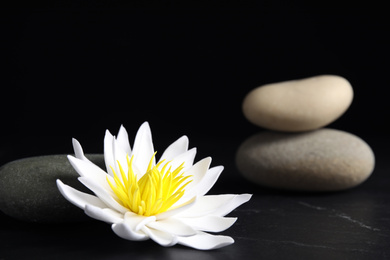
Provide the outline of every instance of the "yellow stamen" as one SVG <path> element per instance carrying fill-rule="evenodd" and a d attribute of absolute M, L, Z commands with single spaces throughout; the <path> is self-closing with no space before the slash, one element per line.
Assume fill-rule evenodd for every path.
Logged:
<path fill-rule="evenodd" d="M 118 160 L 117 162 L 120 173 L 120 175 L 118 175 L 111 166 L 115 183 L 113 183 L 107 178 L 107 182 L 116 196 L 117 201 L 122 205 L 131 211 L 137 214 L 147 216 L 157 215 L 170 209 L 184 194 L 185 188 L 192 180 L 187 180 L 193 176 L 183 176 L 184 163 L 172 171 L 172 167 L 170 166 L 170 162 L 163 164 L 164 160 L 160 161 L 157 165 L 153 166 L 154 157 L 156 153 L 154 153 L 149 163 L 146 173 L 138 180 L 138 179 L 133 170 L 132 166 L 134 155 L 130 158 L 127 156 L 128 171 L 127 176 Z M 163 165 L 160 171 L 161 164 Z"/>

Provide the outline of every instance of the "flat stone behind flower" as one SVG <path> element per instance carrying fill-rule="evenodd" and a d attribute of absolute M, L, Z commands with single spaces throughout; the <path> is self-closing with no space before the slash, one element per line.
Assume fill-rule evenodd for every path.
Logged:
<path fill-rule="evenodd" d="M 66 200 L 60 193 L 56 184 L 56 180 L 60 179 L 65 183 L 81 191 L 90 192 L 77 179 L 79 176 L 68 161 L 66 155 L 49 155 L 44 156 L 25 158 L 7 163 L 0 168 L 0 210 L 10 216 L 21 220 L 33 222 L 71 222 L 88 220 L 83 211 Z M 103 155 L 97 154 L 86 155 L 91 161 L 104 169 L 104 160 Z"/>

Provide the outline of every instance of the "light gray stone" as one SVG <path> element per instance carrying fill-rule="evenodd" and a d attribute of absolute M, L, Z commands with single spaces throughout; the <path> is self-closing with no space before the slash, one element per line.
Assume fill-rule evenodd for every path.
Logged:
<path fill-rule="evenodd" d="M 12 217 L 22 220 L 33 222 L 65 222 L 82 221 L 88 219 L 82 210 L 73 205 L 63 197 L 57 189 L 56 180 L 60 179 L 65 183 L 79 190 L 91 193 L 77 179 L 79 176 L 68 161 L 66 155 L 49 155 L 47 156 L 31 157 L 10 162 L 4 165 L 0 169 L 0 210 Z M 103 155 L 86 155 L 90 160 L 104 169 L 104 162 Z"/>
<path fill-rule="evenodd" d="M 325 126 L 339 118 L 349 107 L 353 98 L 353 90 L 351 85 L 346 79 L 339 76 L 331 75 L 323 75 L 319 76 L 298 80 L 294 80 L 269 84 L 261 86 L 252 90 L 245 98 L 243 102 L 243 112 L 246 118 L 251 122 L 256 125 L 272 130 L 294 132 L 305 131 L 317 129 Z"/>
<path fill-rule="evenodd" d="M 375 158 L 373 152 L 366 142 L 356 136 L 346 132 L 327 128 L 301 133 L 286 133 L 267 131 L 254 135 L 242 143 L 236 154 L 236 164 L 242 175 L 252 182 L 265 186 L 283 189 L 306 191 L 333 191 L 342 190 L 354 187 L 365 181 L 373 171 L 375 163 Z"/>

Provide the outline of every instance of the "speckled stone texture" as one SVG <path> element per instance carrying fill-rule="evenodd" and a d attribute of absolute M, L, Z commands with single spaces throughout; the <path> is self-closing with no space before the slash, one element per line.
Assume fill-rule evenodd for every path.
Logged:
<path fill-rule="evenodd" d="M 79 176 L 68 161 L 66 155 L 49 155 L 47 156 L 31 157 L 10 162 L 4 165 L 0 169 L 0 210 L 10 216 L 21 220 L 33 222 L 65 222 L 82 221 L 88 219 L 82 210 L 73 205 L 64 198 L 57 189 L 56 180 L 60 179 L 65 183 L 79 190 L 90 193 L 77 179 Z M 95 155 L 86 155 L 90 160 L 104 169 L 104 162 L 103 155 L 93 154 Z"/>
<path fill-rule="evenodd" d="M 366 180 L 372 173 L 375 163 L 375 158 L 372 150 L 367 143 L 358 137 L 349 133 L 337 130 L 325 128 L 313 131 L 300 133 L 286 133 L 265 131 L 248 138 L 239 148 L 236 155 L 236 164 L 240 172 L 249 180 L 255 183 L 269 187 L 292 190 L 309 191 L 333 191 L 342 190 L 357 186 Z"/>

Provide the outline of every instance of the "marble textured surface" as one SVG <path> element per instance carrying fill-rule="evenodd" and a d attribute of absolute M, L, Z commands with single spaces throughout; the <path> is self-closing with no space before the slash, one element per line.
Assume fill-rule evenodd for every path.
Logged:
<path fill-rule="evenodd" d="M 371 178 L 358 187 L 347 191 L 321 194 L 309 193 L 283 192 L 270 189 L 260 188 L 250 183 L 241 177 L 234 165 L 234 154 L 240 140 L 229 142 L 217 139 L 209 140 L 194 139 L 192 145 L 204 148 L 199 152 L 214 155 L 212 165 L 224 164 L 225 169 L 211 193 L 229 192 L 233 193 L 250 192 L 254 194 L 252 200 L 230 214 L 239 217 L 235 225 L 223 233 L 235 238 L 235 244 L 219 250 L 203 252 L 179 246 L 163 248 L 150 241 L 138 242 L 127 241 L 115 236 L 105 223 L 93 220 L 77 224 L 36 224 L 17 221 L 0 213 L 0 238 L 1 244 L 0 259 L 24 259 L 31 255 L 39 255 L 44 259 L 84 259 L 88 258 L 101 259 L 235 259 L 243 258 L 250 259 L 254 256 L 260 259 L 388 259 L 390 255 L 390 178 L 388 171 L 390 166 L 387 159 L 390 155 L 385 148 L 386 140 L 367 140 L 377 155 L 377 165 Z M 2 160 L 7 159 L 3 155 Z"/>

